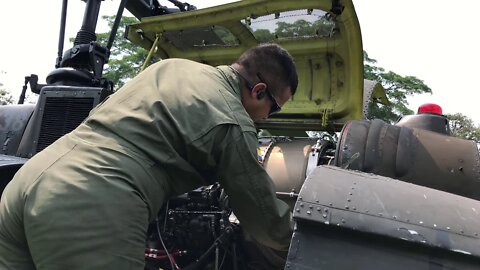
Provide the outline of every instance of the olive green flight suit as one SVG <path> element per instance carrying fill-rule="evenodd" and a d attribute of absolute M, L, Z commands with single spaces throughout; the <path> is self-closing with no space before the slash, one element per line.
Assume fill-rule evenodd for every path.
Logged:
<path fill-rule="evenodd" d="M 156 63 L 141 73 L 92 111 L 90 115 L 77 129 L 61 138 L 27 162 L 5 189 L 0 202 L 0 269 L 143 269 L 147 224 L 155 218 L 163 203 L 173 196 L 219 181 L 229 196 L 231 205 L 243 228 L 262 244 L 278 249 L 288 249 L 291 233 L 291 216 L 287 205 L 276 198 L 273 182 L 257 160 L 256 154 L 257 140 L 255 127 L 241 103 L 239 76 L 228 66 L 213 67 L 186 60 L 170 59 Z"/>

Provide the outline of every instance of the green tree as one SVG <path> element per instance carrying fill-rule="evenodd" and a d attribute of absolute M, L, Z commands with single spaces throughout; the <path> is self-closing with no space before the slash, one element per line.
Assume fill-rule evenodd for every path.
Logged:
<path fill-rule="evenodd" d="M 253 31 L 253 33 L 256 39 L 261 42 L 268 42 L 273 40 L 276 38 L 308 37 L 315 36 L 329 36 L 332 32 L 335 25 L 332 21 L 329 20 L 325 17 L 320 17 L 319 19 L 313 22 L 309 22 L 305 20 L 301 19 L 296 21 L 292 23 L 283 22 L 281 21 L 276 23 L 276 28 L 273 33 L 267 29 L 257 29 Z"/>
<path fill-rule="evenodd" d="M 272 41 L 275 37 L 274 33 L 271 32 L 267 29 L 258 29 L 254 31 L 253 30 L 253 34 L 258 41 L 261 42 L 267 42 Z"/>
<path fill-rule="evenodd" d="M 460 113 L 453 114 L 445 114 L 449 120 L 449 124 L 452 135 L 458 137 L 463 138 L 469 140 L 473 140 L 480 143 L 480 125 L 475 125 L 472 119 Z"/>
<path fill-rule="evenodd" d="M 130 79 L 139 73 L 141 67 L 149 52 L 138 46 L 133 44 L 125 38 L 124 39 L 126 25 L 136 23 L 139 21 L 134 17 L 123 16 L 122 18 L 111 49 L 110 59 L 104 70 L 104 77 L 105 77 L 113 81 L 116 89 L 120 88 L 122 86 Z M 97 34 L 97 41 L 101 44 L 106 45 L 111 32 L 106 33 L 101 33 Z M 112 27 L 116 16 L 102 16 L 102 20 L 106 20 L 110 28 Z M 158 61 L 154 56 L 151 61 Z"/>
<path fill-rule="evenodd" d="M 13 98 L 7 90 L 3 88 L 1 84 L 0 85 L 0 105 L 4 105 L 11 104 L 14 102 Z"/>
<path fill-rule="evenodd" d="M 375 59 L 369 58 L 367 52 L 364 51 L 364 78 L 380 82 L 385 89 L 390 105 L 384 105 L 373 102 L 369 103 L 368 118 L 371 119 L 377 118 L 392 123 L 396 121 L 403 115 L 413 114 L 414 112 L 407 107 L 408 104 L 407 97 L 417 94 L 432 93 L 432 90 L 421 80 L 413 76 L 402 76 L 394 72 L 390 71 L 387 72 L 384 68 L 376 66 L 377 61 Z"/>
<path fill-rule="evenodd" d="M 7 89 L 5 89 L 3 84 L 0 81 L 0 105 L 4 105 L 11 104 L 14 102 L 13 98 Z M 4 71 L 0 71 L 0 74 L 5 74 L 5 72 Z"/>

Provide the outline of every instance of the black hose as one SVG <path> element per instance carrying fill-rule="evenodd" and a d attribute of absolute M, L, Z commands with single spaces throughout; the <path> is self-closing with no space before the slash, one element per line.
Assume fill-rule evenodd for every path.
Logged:
<path fill-rule="evenodd" d="M 223 243 L 224 241 L 228 239 L 231 234 L 233 233 L 233 229 L 231 227 L 227 227 L 226 229 L 214 242 L 207 250 L 206 252 L 199 257 L 196 261 L 184 268 L 182 269 L 185 270 L 201 270 L 205 266 L 208 261 L 208 257 L 212 254 L 213 251 L 215 251 L 219 244 Z"/>

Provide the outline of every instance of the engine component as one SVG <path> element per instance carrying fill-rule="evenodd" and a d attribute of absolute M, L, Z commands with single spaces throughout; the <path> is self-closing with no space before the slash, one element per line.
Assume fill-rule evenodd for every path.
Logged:
<path fill-rule="evenodd" d="M 331 136 L 325 135 L 320 138 L 294 138 L 278 137 L 264 138 L 260 141 L 261 145 L 262 160 L 266 171 L 270 176 L 275 184 L 278 197 L 290 204 L 292 208 L 295 201 L 306 177 L 316 166 L 332 162 L 336 143 Z"/>
<path fill-rule="evenodd" d="M 42 150 L 59 138 L 77 127 L 88 115 L 91 109 L 101 102 L 105 95 L 106 89 L 95 87 L 65 86 L 56 86 L 52 85 L 43 87 L 40 94 L 39 99 L 30 120 L 27 124 L 18 148 L 16 155 L 22 157 L 31 157 L 38 152 Z"/>
<path fill-rule="evenodd" d="M 428 103 L 419 107 L 417 114 L 413 115 L 407 115 L 402 117 L 395 125 L 404 127 L 417 128 L 431 131 L 436 132 L 447 135 L 450 135 L 450 129 L 447 117 L 442 114 L 442 108 L 436 104 Z"/>
<path fill-rule="evenodd" d="M 435 132 L 414 128 L 402 127 L 389 125 L 377 119 L 372 121 L 349 121 L 344 127 L 341 134 L 335 157 L 335 165 L 344 168 L 372 173 L 390 177 L 476 199 L 480 199 L 480 160 L 478 148 L 475 142 L 445 135 Z"/>
<path fill-rule="evenodd" d="M 150 225 L 148 232 L 147 246 L 145 250 L 146 269 L 185 269 L 189 270 L 198 269 L 241 269 L 241 262 L 238 258 L 242 257 L 238 242 L 240 232 L 238 222 L 232 218 L 232 213 L 227 204 L 227 198 L 218 184 L 201 188 L 169 200 L 158 216 L 157 220 Z"/>

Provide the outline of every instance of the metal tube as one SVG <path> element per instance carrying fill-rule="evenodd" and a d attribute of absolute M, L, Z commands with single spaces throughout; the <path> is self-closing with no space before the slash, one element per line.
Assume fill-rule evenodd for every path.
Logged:
<path fill-rule="evenodd" d="M 154 51 L 157 46 L 157 45 L 160 35 L 156 35 L 156 38 L 146 58 L 143 65 L 142 66 L 140 71 L 143 71 L 147 66 L 149 61 L 150 61 Z"/>
<path fill-rule="evenodd" d="M 62 4 L 62 8 L 61 19 L 59 36 L 58 47 L 57 57 L 56 61 L 55 68 L 59 68 L 62 60 L 63 54 L 63 49 L 65 34 L 66 20 L 67 12 L 68 0 L 63 0 Z"/>
<path fill-rule="evenodd" d="M 118 9 L 113 26 L 112 27 L 112 31 L 111 31 L 107 45 L 107 48 L 109 52 L 112 46 L 118 29 L 123 13 L 123 11 L 127 2 L 127 0 L 122 0 L 118 8 Z"/>
<path fill-rule="evenodd" d="M 96 26 L 98 18 L 100 8 L 101 0 L 87 0 L 85 10 L 84 16 L 81 29 L 84 30 L 94 33 L 95 33 Z"/>

